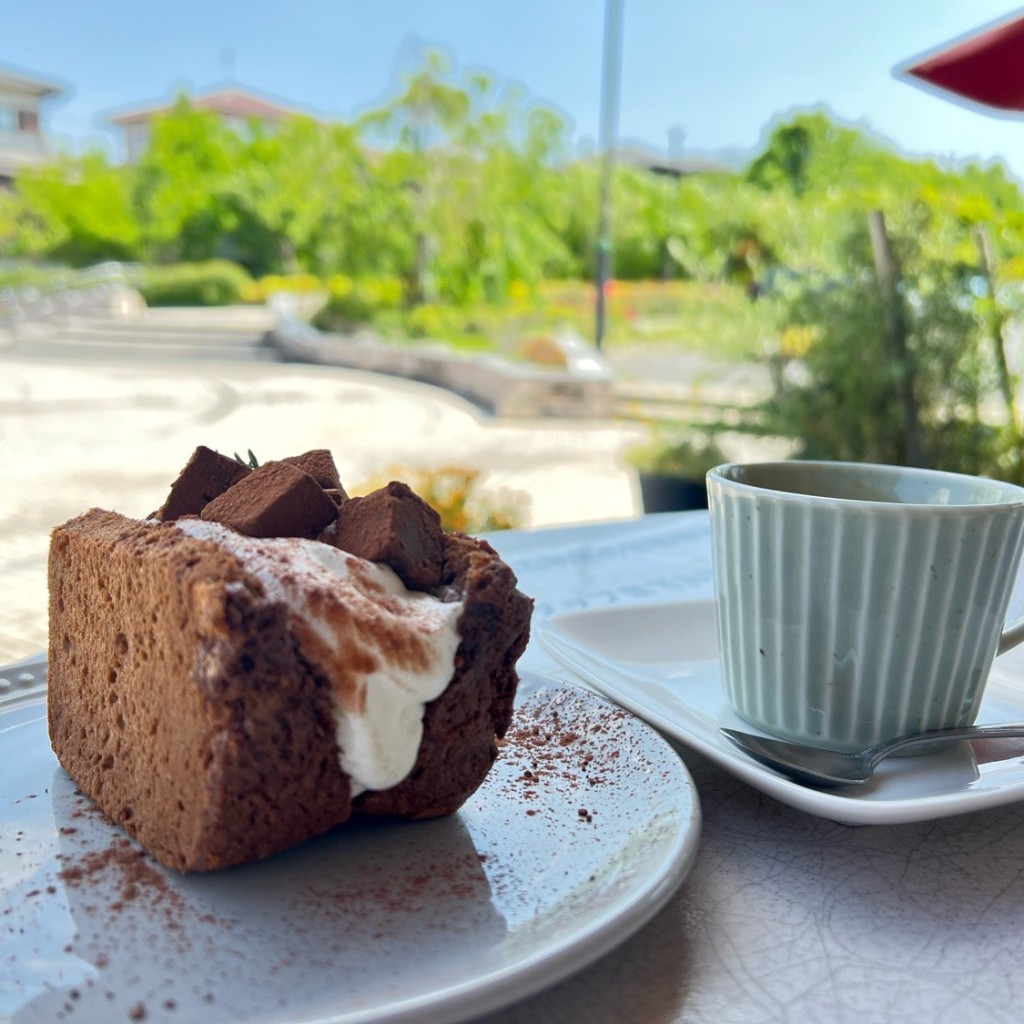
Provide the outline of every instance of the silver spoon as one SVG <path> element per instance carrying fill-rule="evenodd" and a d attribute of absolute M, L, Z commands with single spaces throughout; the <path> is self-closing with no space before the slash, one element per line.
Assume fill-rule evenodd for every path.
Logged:
<path fill-rule="evenodd" d="M 987 726 L 977 726 L 932 730 L 912 734 L 877 744 L 858 752 L 841 752 L 752 734 L 723 727 L 720 731 L 752 758 L 799 782 L 811 785 L 828 786 L 867 783 L 879 763 L 892 753 L 914 746 L 943 741 L 994 738 L 1024 737 L 1024 723 Z"/>

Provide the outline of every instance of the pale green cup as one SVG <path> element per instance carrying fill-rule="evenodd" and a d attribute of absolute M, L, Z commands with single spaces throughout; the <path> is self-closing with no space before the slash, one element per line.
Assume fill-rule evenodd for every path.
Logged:
<path fill-rule="evenodd" d="M 728 703 L 744 719 L 763 730 L 796 741 L 850 751 L 911 732 L 973 723 L 995 653 L 1024 640 L 1024 620 L 1005 630 L 1004 621 L 1020 563 L 1024 533 L 1024 488 L 996 481 L 936 471 L 866 464 L 791 461 L 718 466 L 707 475 L 715 589 L 723 682 Z"/>

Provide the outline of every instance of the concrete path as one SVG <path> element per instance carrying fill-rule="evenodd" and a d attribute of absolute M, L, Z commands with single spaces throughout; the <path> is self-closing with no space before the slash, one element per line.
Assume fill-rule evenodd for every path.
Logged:
<path fill-rule="evenodd" d="M 332 449 L 346 485 L 354 488 L 389 471 L 400 477 L 402 468 L 458 466 L 481 470 L 480 487 L 491 496 L 510 491 L 525 509 L 525 526 L 539 526 L 634 516 L 640 512 L 634 474 L 623 464 L 623 451 L 641 436 L 639 428 L 609 422 L 488 420 L 470 405 L 435 388 L 382 377 L 329 368 L 246 361 L 129 360 L 93 359 L 87 346 L 42 360 L 20 345 L 0 354 L 0 665 L 46 646 L 46 555 L 51 527 L 95 505 L 143 517 L 161 504 L 168 487 L 195 446 L 202 443 L 226 453 L 253 451 L 262 461 L 322 446 Z"/>

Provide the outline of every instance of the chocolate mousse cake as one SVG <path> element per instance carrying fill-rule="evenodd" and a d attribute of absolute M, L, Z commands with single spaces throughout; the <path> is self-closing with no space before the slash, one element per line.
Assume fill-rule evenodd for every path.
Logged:
<path fill-rule="evenodd" d="M 442 531 L 438 514 L 403 484 L 395 481 L 365 497 L 348 497 L 329 453 L 321 450 L 255 467 L 201 447 L 192 457 L 160 510 L 143 521 L 96 508 L 53 530 L 50 555 L 49 731 L 55 755 L 83 792 L 162 863 L 182 871 L 214 870 L 266 857 L 362 815 L 433 818 L 455 812 L 484 780 L 510 721 L 517 682 L 515 666 L 528 641 L 532 601 L 518 590 L 515 575 L 484 540 Z"/>

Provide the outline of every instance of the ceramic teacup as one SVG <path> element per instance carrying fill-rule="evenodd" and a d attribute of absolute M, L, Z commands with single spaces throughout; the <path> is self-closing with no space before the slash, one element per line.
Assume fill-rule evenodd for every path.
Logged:
<path fill-rule="evenodd" d="M 972 724 L 995 653 L 1024 639 L 1024 621 L 1004 630 L 1004 620 L 1017 575 L 1024 537 L 1024 488 L 996 481 L 937 471 L 865 464 L 792 461 L 718 466 L 707 477 L 712 534 L 714 578 L 724 690 L 729 703 L 742 718 L 763 730 L 796 741 L 849 751 L 914 731 Z"/>

